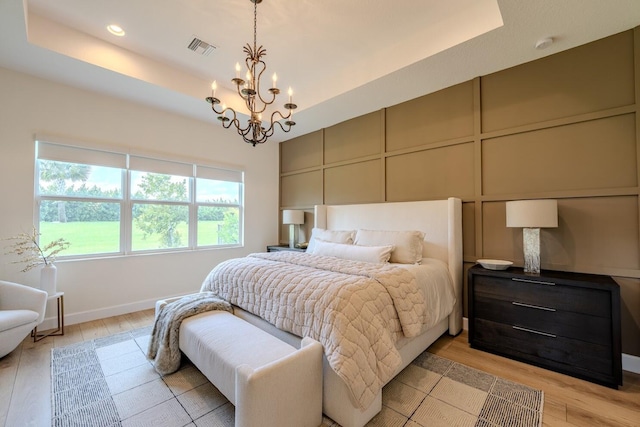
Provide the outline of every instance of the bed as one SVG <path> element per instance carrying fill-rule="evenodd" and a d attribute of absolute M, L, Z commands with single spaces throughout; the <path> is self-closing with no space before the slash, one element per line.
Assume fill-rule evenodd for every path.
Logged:
<path fill-rule="evenodd" d="M 444 333 L 455 335 L 462 330 L 462 289 L 463 285 L 461 203 L 460 199 L 450 198 L 445 200 L 351 205 L 319 205 L 315 207 L 314 236 L 338 235 L 352 230 L 355 242 L 341 242 L 314 238 L 308 254 L 291 252 L 253 254 L 246 258 L 226 261 L 213 269 L 202 284 L 202 290 L 215 291 L 234 305 L 234 314 L 286 342 L 299 347 L 302 335 L 315 335 L 325 348 L 323 367 L 323 413 L 344 427 L 362 427 L 382 408 L 382 387 Z M 385 239 L 415 239 L 416 234 L 421 237 L 416 263 L 406 262 L 406 255 L 411 260 L 416 254 L 400 252 L 405 240 L 391 246 L 383 244 Z M 429 278 L 437 292 L 451 297 L 435 298 L 435 291 L 425 289 L 422 278 L 427 274 L 433 274 Z M 391 257 L 392 264 L 373 264 L 362 261 L 373 257 Z M 321 300 L 329 304 L 318 309 Z M 338 252 L 340 258 L 330 257 Z"/>

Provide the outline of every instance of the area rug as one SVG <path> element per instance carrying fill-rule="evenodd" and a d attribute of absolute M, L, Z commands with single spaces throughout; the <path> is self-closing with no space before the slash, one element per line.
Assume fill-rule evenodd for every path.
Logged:
<path fill-rule="evenodd" d="M 166 377 L 158 375 L 146 357 L 151 327 L 128 332 L 64 347 L 52 349 L 51 361 L 52 389 L 52 427 L 77 426 L 108 427 L 112 426 L 197 427 L 234 427 L 234 407 L 186 358 L 179 371 Z M 543 392 L 477 370 L 427 352 L 422 354 L 383 389 L 383 410 L 367 426 L 419 426 L 538 427 L 542 426 Z M 322 427 L 340 427 L 324 416 Z"/>

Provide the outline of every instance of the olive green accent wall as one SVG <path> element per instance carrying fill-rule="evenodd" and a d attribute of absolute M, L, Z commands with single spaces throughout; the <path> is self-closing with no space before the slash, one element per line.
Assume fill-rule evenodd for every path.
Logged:
<path fill-rule="evenodd" d="M 476 79 L 280 143 L 280 209 L 305 209 L 304 237 L 308 237 L 313 221 L 313 205 L 442 199 L 451 196 L 462 198 L 465 270 L 479 258 L 512 259 L 518 266 L 523 264 L 521 230 L 505 227 L 505 202 L 509 200 L 545 198 L 558 199 L 559 228 L 541 230 L 542 268 L 612 275 L 621 286 L 623 352 L 640 356 L 640 119 L 640 27 L 592 43 Z M 281 227 L 281 242 L 288 242 L 288 228 Z"/>

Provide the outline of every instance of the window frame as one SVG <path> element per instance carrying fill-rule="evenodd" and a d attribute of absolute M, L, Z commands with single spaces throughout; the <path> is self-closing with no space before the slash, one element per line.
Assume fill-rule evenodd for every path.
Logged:
<path fill-rule="evenodd" d="M 96 203 L 116 203 L 120 205 L 119 234 L 119 251 L 68 255 L 60 254 L 58 260 L 97 258 L 158 254 L 177 252 L 244 247 L 244 171 L 239 168 L 222 167 L 192 160 L 174 159 L 152 155 L 77 145 L 72 145 L 66 142 L 59 142 L 50 138 L 35 137 L 34 223 L 40 228 L 41 205 L 43 201 L 89 202 Z M 40 193 L 40 160 L 45 160 L 95 166 L 119 167 L 121 175 L 121 198 L 92 197 L 88 196 L 46 195 Z M 160 248 L 137 250 L 132 250 L 133 238 L 133 207 L 137 204 L 188 206 L 188 229 L 186 245 L 174 248 Z M 185 177 L 189 195 L 186 201 L 147 200 L 134 199 L 132 194 L 131 175 L 133 171 L 155 173 Z M 238 243 L 230 244 L 198 244 L 198 207 L 213 207 L 234 208 L 238 209 Z M 197 178 L 238 183 L 238 203 L 197 202 Z M 90 163 L 76 161 L 91 158 Z M 176 169 L 178 174 L 166 173 Z M 96 154 L 96 159 L 91 159 L 92 152 Z M 103 156 L 105 160 L 104 165 L 100 161 Z M 46 154 L 41 154 L 43 146 Z M 218 176 L 222 178 L 210 178 Z"/>

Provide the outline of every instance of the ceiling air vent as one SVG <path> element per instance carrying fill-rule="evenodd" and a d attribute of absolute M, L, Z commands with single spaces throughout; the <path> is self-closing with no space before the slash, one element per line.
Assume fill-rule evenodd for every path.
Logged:
<path fill-rule="evenodd" d="M 196 37 L 194 37 L 187 47 L 191 50 L 202 55 L 207 56 L 216 49 L 216 47 Z"/>

